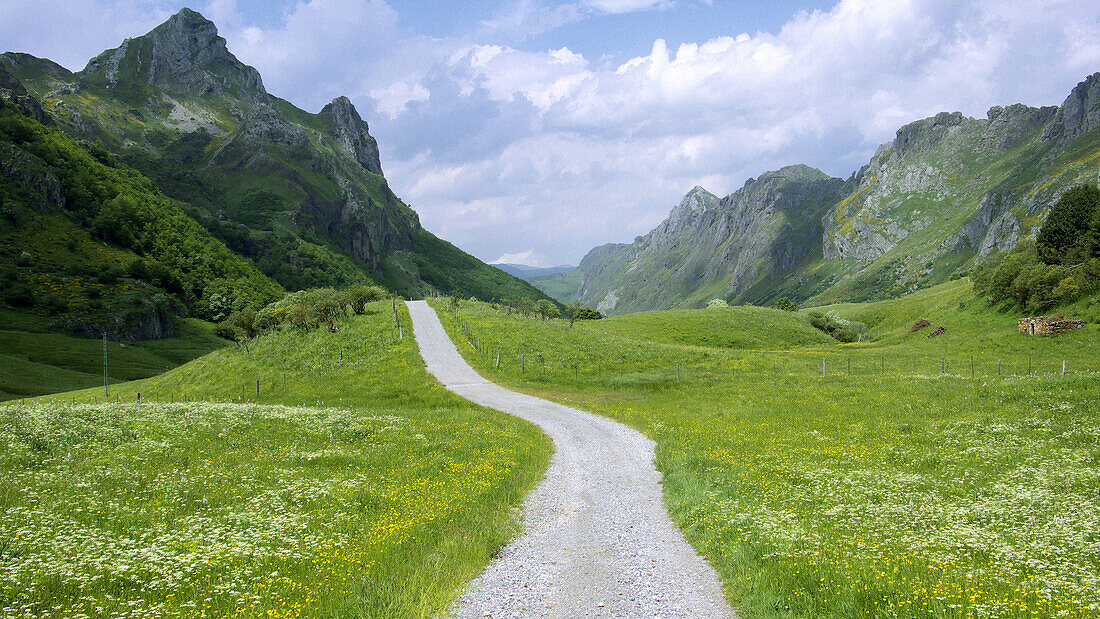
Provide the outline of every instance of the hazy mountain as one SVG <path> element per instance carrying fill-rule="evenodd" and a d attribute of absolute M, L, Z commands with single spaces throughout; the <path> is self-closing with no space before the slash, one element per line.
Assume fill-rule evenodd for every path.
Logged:
<path fill-rule="evenodd" d="M 492 263 L 493 266 L 519 278 L 529 281 L 536 278 L 563 273 L 567 273 L 576 269 L 576 266 L 566 265 L 562 265 L 551 267 L 536 267 L 527 265 L 506 263 Z"/>

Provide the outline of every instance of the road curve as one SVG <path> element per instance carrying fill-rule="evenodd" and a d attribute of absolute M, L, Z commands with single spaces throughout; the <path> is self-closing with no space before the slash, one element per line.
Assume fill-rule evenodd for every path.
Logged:
<path fill-rule="evenodd" d="M 662 504 L 661 476 L 653 466 L 654 442 L 631 428 L 598 416 L 502 388 L 478 375 L 461 357 L 432 310 L 423 300 L 406 303 L 413 321 L 414 334 L 429 372 L 451 391 L 475 403 L 521 417 L 541 427 L 552 439 L 556 450 L 544 479 L 524 502 L 524 534 L 501 552 L 450 609 L 455 617 L 735 617 L 722 594 L 717 574 L 692 548 L 672 522 Z"/>

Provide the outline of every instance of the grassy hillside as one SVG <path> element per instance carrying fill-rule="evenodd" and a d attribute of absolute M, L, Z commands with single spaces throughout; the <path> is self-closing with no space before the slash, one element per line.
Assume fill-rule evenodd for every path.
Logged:
<path fill-rule="evenodd" d="M 720 572 L 728 595 L 744 617 L 829 616 L 1088 616 L 1099 603 L 1094 514 L 1100 509 L 1100 465 L 1095 456 L 1100 434 L 1099 330 L 1095 324 L 1056 338 L 1036 338 L 1017 333 L 1016 316 L 997 313 L 973 299 L 968 280 L 959 280 L 893 301 L 828 307 L 824 311 L 865 322 L 871 340 L 849 345 L 797 336 L 773 347 L 762 334 L 801 328 L 801 318 L 776 312 L 776 323 L 766 329 L 761 319 L 730 323 L 745 310 L 697 310 L 692 329 L 715 333 L 713 343 L 668 332 L 686 319 L 677 312 L 638 314 L 573 326 L 507 316 L 478 305 L 442 317 L 464 355 L 490 378 L 628 423 L 657 441 L 657 466 L 664 473 L 666 505 L 691 542 Z M 922 317 L 947 329 L 944 335 L 927 340 L 931 327 L 909 335 L 911 321 Z"/>
<path fill-rule="evenodd" d="M 390 304 L 381 302 L 341 326 L 341 332 L 275 332 L 241 347 L 221 349 L 157 377 L 112 386 L 109 404 L 100 388 L 41 398 L 35 405 L 0 405 L 0 460 L 7 475 L 0 477 L 0 540 L 5 540 L 5 568 L 0 575 L 0 613 L 21 615 L 304 616 L 418 617 L 438 615 L 516 530 L 514 508 L 547 466 L 549 441 L 531 425 L 510 416 L 476 407 L 447 392 L 424 371 L 402 307 L 403 338 L 399 338 Z"/>
<path fill-rule="evenodd" d="M 24 115 L 15 105 L 0 99 L 0 149 L 8 162 L 0 180 L 0 203 L 4 224 L 0 229 L 0 293 L 4 302 L 56 318 L 69 330 L 99 334 L 106 330 L 111 338 L 151 338 L 168 325 L 171 316 L 191 311 L 201 317 L 218 319 L 218 304 L 228 308 L 261 307 L 281 295 L 282 289 L 256 269 L 252 262 L 235 254 L 160 193 L 150 181 L 101 150 L 94 154 L 58 129 Z"/>
<path fill-rule="evenodd" d="M 576 300 L 583 280 L 583 274 L 577 270 L 568 272 L 534 277 L 529 280 L 531 284 L 558 302 L 564 304 L 569 304 Z"/>
<path fill-rule="evenodd" d="M 55 332 L 51 320 L 31 313 L 0 309 L 0 401 L 99 386 L 103 384 L 103 344 L 101 340 L 77 337 Z M 123 344 L 115 341 L 108 342 L 108 379 L 110 384 L 154 376 L 226 345 L 227 341 L 213 334 L 214 326 L 196 319 L 177 320 L 176 337 Z"/>

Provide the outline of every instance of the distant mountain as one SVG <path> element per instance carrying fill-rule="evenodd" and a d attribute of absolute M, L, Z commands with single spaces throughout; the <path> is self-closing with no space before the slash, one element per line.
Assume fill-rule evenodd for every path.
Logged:
<path fill-rule="evenodd" d="M 1011 249 L 1022 239 L 1033 236 L 1061 193 L 1078 184 L 1100 180 L 1100 76 L 1098 72 L 1076 86 L 1060 107 L 1034 108 L 1018 104 L 990 109 L 985 119 L 968 118 L 959 113 L 944 113 L 901 127 L 895 140 L 881 146 L 869 162 L 845 181 L 804 166 L 791 166 L 748 180 L 741 189 L 721 199 L 700 187 L 693 188 L 660 226 L 629 244 L 604 245 L 589 251 L 569 280 L 555 280 L 557 298 L 576 298 L 608 314 L 678 307 L 700 307 L 714 297 L 733 303 L 770 304 L 782 295 L 810 303 L 886 298 L 937 283 L 972 267 L 992 252 Z"/>
<path fill-rule="evenodd" d="M 567 273 L 576 269 L 576 266 L 567 265 L 563 265 L 551 267 L 535 267 L 527 265 L 504 263 L 492 263 L 491 265 L 512 275 L 528 281 L 540 277 L 562 273 Z"/>
<path fill-rule="evenodd" d="M 288 290 L 374 281 L 412 297 L 439 290 L 484 298 L 543 297 L 537 289 L 472 257 L 423 229 L 415 212 L 392 193 L 383 175 L 377 144 L 365 122 L 347 97 L 338 97 L 314 115 L 266 92 L 259 72 L 235 59 L 212 23 L 196 12 L 185 8 L 145 35 L 129 40 L 95 57 L 76 74 L 50 61 L 19 53 L 0 54 L 0 70 L 40 105 L 42 114 L 72 137 L 147 176 L 181 210 L 227 246 Z"/>

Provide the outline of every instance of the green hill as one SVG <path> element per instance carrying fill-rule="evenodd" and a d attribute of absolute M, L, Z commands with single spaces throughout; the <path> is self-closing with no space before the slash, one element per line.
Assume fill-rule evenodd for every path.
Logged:
<path fill-rule="evenodd" d="M 278 298 L 284 291 L 247 260 L 237 255 L 168 199 L 147 179 L 100 150 L 97 157 L 61 131 L 24 114 L 14 103 L 0 99 L 0 148 L 5 154 L 4 174 L 0 175 L 0 196 L 5 224 L 0 231 L 0 278 L 5 284 L 0 294 L 7 304 L 54 318 L 59 329 L 96 336 L 105 332 L 112 338 L 149 339 L 173 334 L 172 317 L 188 313 L 212 320 L 228 309 L 258 308 Z"/>
<path fill-rule="evenodd" d="M 365 313 L 339 322 L 339 331 L 287 329 L 264 335 L 246 345 L 220 349 L 155 377 L 113 385 L 107 403 L 102 387 L 44 397 L 32 403 L 0 405 L 0 492 L 6 509 L 0 511 L 5 568 L 0 575 L 0 612 L 48 616 L 60 608 L 73 615 L 150 615 L 285 616 L 428 617 L 444 613 L 463 588 L 518 530 L 517 507 L 545 470 L 552 448 L 535 426 L 511 416 L 475 406 L 448 392 L 424 370 L 404 307 L 398 306 L 404 338 L 399 335 L 389 301 L 368 304 Z"/>

